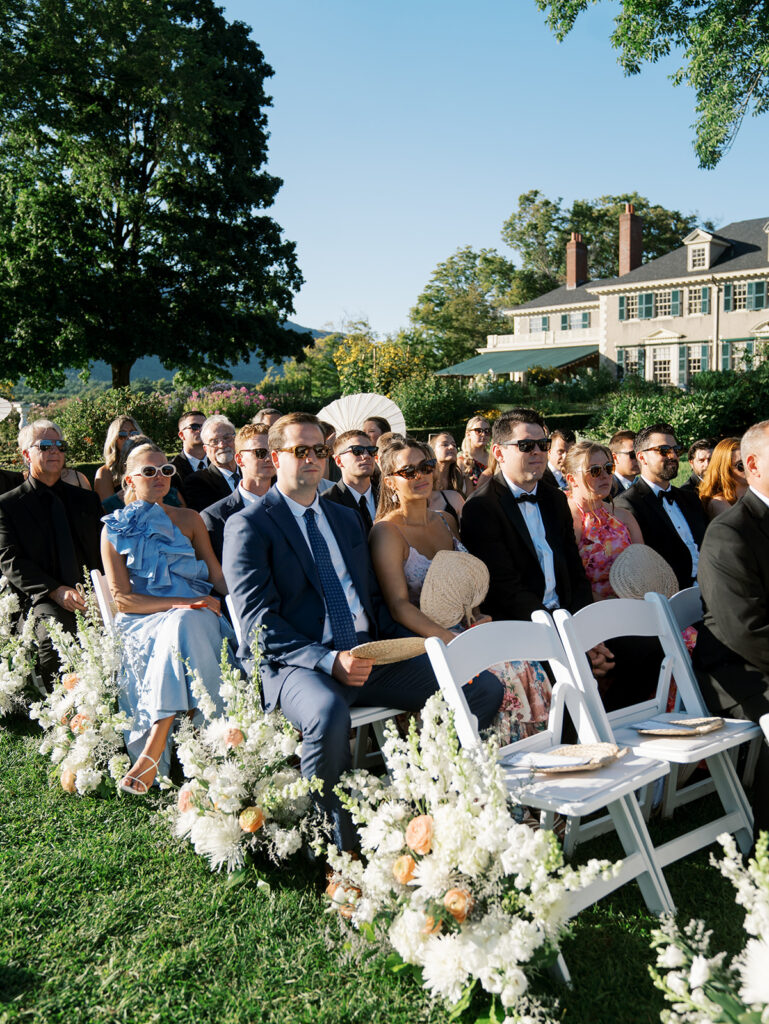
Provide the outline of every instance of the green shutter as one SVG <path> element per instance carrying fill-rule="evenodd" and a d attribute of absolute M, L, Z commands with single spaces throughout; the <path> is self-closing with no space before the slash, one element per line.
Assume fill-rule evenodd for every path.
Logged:
<path fill-rule="evenodd" d="M 625 296 L 621 295 L 619 297 L 619 320 L 623 321 L 627 319 L 626 312 L 626 300 Z"/>
<path fill-rule="evenodd" d="M 701 314 L 710 314 L 710 290 L 709 286 L 703 286 L 701 290 Z"/>
<path fill-rule="evenodd" d="M 751 281 L 747 283 L 746 304 L 746 310 L 754 310 L 757 308 L 762 308 L 756 306 L 756 282 Z"/>
<path fill-rule="evenodd" d="M 732 298 L 733 288 L 731 283 L 726 283 L 724 286 L 724 311 L 731 311 L 733 300 Z"/>
<path fill-rule="evenodd" d="M 671 316 L 677 317 L 681 315 L 681 299 L 682 293 L 680 289 L 675 289 L 671 291 Z"/>
<path fill-rule="evenodd" d="M 620 372 L 618 375 L 620 378 L 624 376 L 625 366 L 625 349 L 617 349 L 617 362 L 618 368 Z"/>
<path fill-rule="evenodd" d="M 709 345 L 703 344 L 701 347 L 701 367 L 703 371 L 707 371 L 709 368 Z"/>
<path fill-rule="evenodd" d="M 766 304 L 766 281 L 754 281 L 747 284 L 747 308 L 751 310 L 759 310 L 765 308 Z"/>
<path fill-rule="evenodd" d="M 678 381 L 679 385 L 687 382 L 687 359 L 688 347 L 684 344 L 680 344 L 678 347 Z"/>
<path fill-rule="evenodd" d="M 561 331 L 565 331 L 569 329 L 569 319 L 568 314 L 561 314 Z"/>
<path fill-rule="evenodd" d="M 654 317 L 654 295 L 651 291 L 650 293 L 641 293 L 638 297 L 638 313 L 639 319 L 649 319 Z"/>
<path fill-rule="evenodd" d="M 641 346 L 638 350 L 638 374 L 641 378 L 645 378 L 645 349 Z"/>
<path fill-rule="evenodd" d="M 588 311 L 582 313 L 582 323 L 581 325 L 583 329 L 588 329 L 591 324 L 591 313 Z"/>
<path fill-rule="evenodd" d="M 721 366 L 722 370 L 726 370 L 730 369 L 731 355 L 731 342 L 723 341 L 721 347 Z"/>
<path fill-rule="evenodd" d="M 545 332 L 549 330 L 549 316 L 544 316 L 541 318 L 542 326 L 542 331 Z"/>

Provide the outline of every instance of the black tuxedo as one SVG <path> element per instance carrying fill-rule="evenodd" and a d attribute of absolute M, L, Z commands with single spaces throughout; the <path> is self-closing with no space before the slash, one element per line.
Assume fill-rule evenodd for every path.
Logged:
<path fill-rule="evenodd" d="M 237 486 L 234 491 L 202 511 L 201 515 L 208 531 L 214 552 L 221 564 L 223 546 L 224 528 L 227 521 L 231 516 L 245 507 L 245 503 Z"/>
<path fill-rule="evenodd" d="M 690 551 L 679 535 L 658 497 L 643 478 L 639 477 L 634 484 L 616 499 L 615 503 L 617 507 L 626 509 L 632 513 L 638 522 L 645 543 L 656 551 L 669 563 L 677 578 L 679 589 L 685 589 L 692 584 L 692 561 Z M 676 501 L 688 524 L 694 541 L 699 549 L 702 543 L 707 523 L 698 495 L 673 487 Z"/>
<path fill-rule="evenodd" d="M 699 629 L 693 660 L 705 701 L 714 712 L 757 722 L 769 709 L 769 508 L 749 490 L 737 503 L 715 518 L 709 526 L 701 549 L 698 578 L 704 604 L 704 622 Z M 769 827 L 769 746 L 762 742 L 753 796 L 756 832 Z"/>
<path fill-rule="evenodd" d="M 491 578 L 489 592 L 481 609 L 495 620 L 513 619 L 528 620 L 534 610 L 544 608 L 545 579 L 523 516 L 503 476 L 497 473 L 486 487 L 472 495 L 464 506 L 461 525 L 461 537 L 465 546 L 488 566 Z M 556 587 L 560 605 L 572 613 L 592 602 L 592 593 L 576 544 L 572 519 L 566 499 L 558 487 L 540 485 L 536 489 L 547 540 L 553 552 Z"/>
<path fill-rule="evenodd" d="M 233 493 L 227 480 L 217 467 L 211 466 L 190 474 L 184 482 L 183 486 L 185 499 L 189 507 L 199 512 L 207 508 L 221 499 Z M 241 479 L 238 472 L 237 480 Z"/>
<path fill-rule="evenodd" d="M 609 497 L 612 501 L 618 496 L 624 493 L 632 485 L 625 486 L 623 482 L 615 472 L 612 476 L 612 483 Z"/>
<path fill-rule="evenodd" d="M 682 484 L 680 489 L 684 490 L 692 491 L 697 494 L 701 480 L 693 471 L 686 482 Z"/>
<path fill-rule="evenodd" d="M 347 487 L 341 480 L 340 480 L 321 494 L 322 499 L 339 504 L 354 510 L 358 513 L 365 528 L 366 524 L 359 505 L 359 500 L 361 496 Z M 372 482 L 372 492 L 375 508 L 378 502 L 378 487 Z"/>
<path fill-rule="evenodd" d="M 0 494 L 4 494 L 13 489 L 21 485 L 24 481 L 23 473 L 19 471 L 0 469 Z"/>
<path fill-rule="evenodd" d="M 171 459 L 171 463 L 176 469 L 178 477 L 184 482 L 190 476 L 195 472 L 185 452 L 183 451 Z M 205 464 L 200 468 L 206 468 Z"/>

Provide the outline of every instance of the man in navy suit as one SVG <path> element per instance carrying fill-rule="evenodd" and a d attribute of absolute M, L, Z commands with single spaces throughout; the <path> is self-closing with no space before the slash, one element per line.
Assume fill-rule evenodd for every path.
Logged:
<path fill-rule="evenodd" d="M 295 412 L 278 420 L 269 431 L 269 447 L 278 482 L 259 502 L 230 518 L 225 527 L 223 566 L 244 638 L 238 655 L 249 669 L 254 667 L 257 630 L 260 655 L 259 669 L 266 710 L 278 707 L 303 734 L 302 774 L 318 777 L 325 783 L 319 802 L 333 822 L 336 842 L 343 850 L 356 847 L 355 829 L 332 789 L 350 765 L 350 706 L 383 705 L 418 711 L 438 686 L 426 655 L 383 667 L 353 656 L 350 650 L 363 641 L 410 635 L 389 616 L 375 577 L 360 516 L 352 510 L 318 499 L 317 490 L 329 452 L 316 416 Z M 491 723 L 504 694 L 498 679 L 484 672 L 465 691 L 481 728 Z"/>

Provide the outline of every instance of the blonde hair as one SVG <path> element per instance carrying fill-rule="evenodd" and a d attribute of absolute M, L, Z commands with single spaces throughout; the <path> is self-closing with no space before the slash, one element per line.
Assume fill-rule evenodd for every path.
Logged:
<path fill-rule="evenodd" d="M 139 444 L 132 448 L 125 462 L 124 479 L 124 488 L 123 501 L 126 506 L 136 499 L 135 489 L 132 483 L 128 483 L 126 478 L 131 474 L 133 470 L 146 454 L 153 453 L 158 453 L 166 457 L 164 452 L 158 446 L 151 442 Z"/>
<path fill-rule="evenodd" d="M 141 434 L 142 431 L 137 421 L 131 415 L 122 415 L 111 422 L 108 428 L 103 451 L 104 463 L 111 473 L 114 487 L 117 492 L 120 482 L 117 472 L 117 466 L 120 454 L 117 447 L 118 435 L 124 424 L 128 423 Z"/>
<path fill-rule="evenodd" d="M 470 418 L 467 422 L 464 437 L 462 441 L 461 448 L 462 453 L 468 458 L 472 458 L 471 451 L 473 444 L 469 436 L 470 430 L 485 423 L 490 429 L 493 423 L 487 418 L 481 415 L 477 415 Z M 489 443 L 491 439 L 489 435 Z"/>
<path fill-rule="evenodd" d="M 379 464 L 381 475 L 381 481 L 376 516 L 377 521 L 400 507 L 385 482 L 386 477 L 392 475 L 396 468 L 396 457 L 400 452 L 415 449 L 421 452 L 428 459 L 434 459 L 434 454 L 430 446 L 413 438 L 404 438 L 395 436 L 379 453 Z"/>
<path fill-rule="evenodd" d="M 575 476 L 586 467 L 589 460 L 593 455 L 599 453 L 605 456 L 607 463 L 613 463 L 612 453 L 608 447 L 601 443 L 586 440 L 575 443 L 571 446 L 564 457 L 563 470 L 564 476 L 568 475 Z"/>
<path fill-rule="evenodd" d="M 722 496 L 730 505 L 735 503 L 737 497 L 736 484 L 731 462 L 732 453 L 741 448 L 741 439 L 736 437 L 730 437 L 722 440 L 715 446 L 709 463 L 698 489 L 698 494 L 705 510 L 714 496 Z"/>

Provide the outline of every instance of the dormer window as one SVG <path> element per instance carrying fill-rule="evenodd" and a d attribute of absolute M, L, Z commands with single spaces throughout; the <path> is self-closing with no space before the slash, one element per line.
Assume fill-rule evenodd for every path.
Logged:
<path fill-rule="evenodd" d="M 708 265 L 707 252 L 707 246 L 702 245 L 700 246 L 689 246 L 689 270 L 707 269 Z"/>
<path fill-rule="evenodd" d="M 717 263 L 721 256 L 730 246 L 730 240 L 701 228 L 697 228 L 682 240 L 687 247 L 687 268 L 689 272 L 705 271 L 711 268 Z"/>

